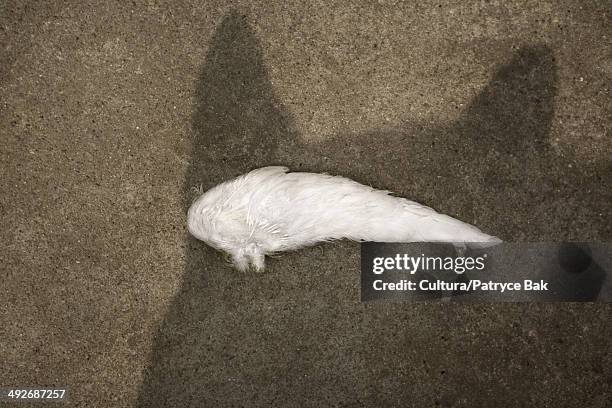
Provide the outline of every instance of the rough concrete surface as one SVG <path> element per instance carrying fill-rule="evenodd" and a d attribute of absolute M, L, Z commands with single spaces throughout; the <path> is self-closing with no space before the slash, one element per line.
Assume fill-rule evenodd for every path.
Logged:
<path fill-rule="evenodd" d="M 186 235 L 185 212 L 197 184 L 205 188 L 256 167 L 282 163 L 293 169 L 340 174 L 420 201 L 510 241 L 612 240 L 611 7 L 610 1 L 499 1 L 457 2 L 341 1 L 288 2 L 124 1 L 6 1 L 0 3 L 0 217 L 0 386 L 68 386 L 71 407 L 390 406 L 413 407 L 607 407 L 612 399 L 612 308 L 603 304 L 365 304 L 359 302 L 359 244 L 345 242 L 321 245 L 269 260 L 265 274 L 233 271 L 222 255 Z"/>

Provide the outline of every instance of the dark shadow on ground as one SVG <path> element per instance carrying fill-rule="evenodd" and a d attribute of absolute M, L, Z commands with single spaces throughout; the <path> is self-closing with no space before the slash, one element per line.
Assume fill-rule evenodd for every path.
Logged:
<path fill-rule="evenodd" d="M 358 135 L 345 134 L 311 147 L 309 160 L 314 171 L 327 171 L 350 176 L 364 183 L 393 191 L 471 223 L 507 241 L 533 241 L 586 240 L 592 237 L 612 237 L 611 206 L 612 194 L 607 186 L 612 182 L 612 162 L 595 164 L 578 163 L 571 157 L 564 157 L 554 152 L 549 141 L 557 84 L 557 70 L 553 51 L 543 44 L 518 48 L 512 59 L 498 68 L 489 82 L 454 123 L 433 126 L 416 123 L 405 123 L 390 131 L 373 131 Z M 321 161 L 317 159 L 343 150 L 348 160 Z M 365 167 L 356 163 L 369 163 Z"/>
<path fill-rule="evenodd" d="M 474 370 L 484 374 L 500 362 L 495 348 L 511 355 L 527 346 L 493 338 L 486 351 L 470 360 L 460 356 L 454 377 L 441 384 L 430 368 L 443 366 L 444 351 L 428 353 L 440 330 L 460 324 L 437 306 L 373 306 L 359 303 L 358 252 L 350 242 L 311 248 L 269 262 L 266 274 L 240 273 L 229 267 L 224 256 L 192 238 L 187 238 L 185 278 L 157 334 L 139 400 L 140 407 L 290 406 L 400 406 L 414 397 L 415 387 L 431 378 L 431 398 L 449 404 L 485 383 L 488 394 L 473 397 L 472 402 L 489 402 L 492 394 L 502 401 L 538 394 L 538 370 L 501 381 L 497 377 L 473 376 Z M 478 225 L 506 239 L 536 238 L 538 234 L 554 233 L 551 223 L 572 232 L 581 230 L 567 221 L 570 213 L 583 223 L 603 208 L 604 193 L 587 193 L 599 184 L 559 162 L 547 147 L 557 80 L 552 52 L 544 46 L 523 48 L 494 74 L 493 78 L 456 123 L 433 128 L 417 124 L 402 124 L 396 131 L 342 136 L 312 146 L 301 143 L 288 115 L 275 98 L 263 64 L 260 46 L 243 16 L 233 11 L 224 18 L 212 41 L 198 86 L 198 101 L 193 118 L 193 155 L 184 186 L 185 212 L 193 196 L 191 188 L 202 183 L 204 189 L 256 167 L 282 163 L 294 170 L 330 171 L 381 188 L 388 188 Z M 590 228 L 603 228 L 603 224 L 591 219 Z M 480 349 L 467 345 L 472 354 Z M 419 388 L 421 397 L 430 391 Z"/>
<path fill-rule="evenodd" d="M 293 136 L 290 119 L 275 99 L 262 59 L 261 49 L 244 16 L 232 11 L 223 19 L 214 36 L 197 86 L 196 105 L 193 116 L 193 152 L 185 180 L 183 209 L 185 214 L 195 195 L 192 188 L 202 185 L 205 190 L 217 183 L 257 167 L 274 164 L 274 156 L 279 142 Z M 183 284 L 159 330 L 152 354 L 152 362 L 141 391 L 139 405 L 167 407 L 220 406 L 221 397 L 227 402 L 226 387 L 232 384 L 232 348 L 239 346 L 239 340 L 231 338 L 227 332 L 232 325 L 232 313 L 242 302 L 251 302 L 250 295 L 259 291 L 241 291 L 240 287 L 251 280 L 248 275 L 234 273 L 222 255 L 188 236 L 186 244 L 186 267 Z M 212 405 L 202 404 L 207 401 Z"/>

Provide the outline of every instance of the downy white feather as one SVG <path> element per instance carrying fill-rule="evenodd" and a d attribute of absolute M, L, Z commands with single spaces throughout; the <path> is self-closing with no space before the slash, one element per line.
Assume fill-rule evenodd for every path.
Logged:
<path fill-rule="evenodd" d="M 287 167 L 273 166 L 254 170 L 233 180 L 221 184 L 204 193 L 195 200 L 188 211 L 188 229 L 191 234 L 211 246 L 230 254 L 237 269 L 245 270 L 251 265 L 258 270 L 263 270 L 265 263 L 265 255 L 296 249 L 324 241 L 343 239 L 360 241 L 395 242 L 447 242 L 459 245 L 489 246 L 502 242 L 498 238 L 484 233 L 477 228 L 407 199 L 393 196 L 387 191 L 377 190 L 343 177 L 324 174 L 289 172 Z"/>

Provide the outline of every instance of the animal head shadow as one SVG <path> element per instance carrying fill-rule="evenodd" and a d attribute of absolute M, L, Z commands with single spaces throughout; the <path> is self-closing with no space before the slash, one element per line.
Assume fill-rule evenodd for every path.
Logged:
<path fill-rule="evenodd" d="M 223 19 L 212 38 L 196 89 L 196 104 L 192 117 L 192 128 L 194 136 L 192 147 L 192 158 L 185 180 L 185 192 L 204 181 L 209 187 L 221 180 L 246 172 L 255 167 L 272 163 L 278 144 L 295 134 L 290 116 L 275 98 L 264 63 L 260 45 L 248 23 L 246 16 L 232 10 Z M 184 205 L 189 206 L 191 200 L 187 198 Z"/>
<path fill-rule="evenodd" d="M 390 189 L 472 223 L 507 238 L 519 237 L 536 209 L 555 208 L 554 200 L 561 201 L 575 190 L 563 187 L 560 179 L 571 179 L 574 187 L 584 185 L 582 176 L 571 172 L 547 149 L 547 137 L 551 126 L 557 78 L 553 52 L 547 46 L 530 46 L 519 49 L 510 60 L 498 68 L 489 82 L 456 122 L 434 126 L 418 123 L 402 124 L 391 130 L 339 135 L 319 143 L 304 143 L 295 130 L 291 116 L 276 98 L 266 71 L 261 48 L 244 15 L 233 10 L 223 18 L 212 39 L 197 86 L 193 119 L 193 150 L 184 185 L 184 211 L 193 198 L 192 187 L 202 184 L 205 189 L 251 169 L 268 165 L 283 164 L 294 170 L 326 171 L 344 175 L 379 188 Z M 256 390 L 275 383 L 286 401 L 298 404 L 308 396 L 302 382 L 294 373 L 304 371 L 311 379 L 319 375 L 317 364 L 334 372 L 338 367 L 358 371 L 360 367 L 344 366 L 352 362 L 332 358 L 309 365 L 295 354 L 300 339 L 309 337 L 327 317 L 325 308 L 313 309 L 296 322 L 281 309 L 263 337 L 259 322 L 266 309 L 258 309 L 261 299 L 274 299 L 284 295 L 288 304 L 311 303 L 299 285 L 292 289 L 278 290 L 279 281 L 274 279 L 274 261 L 270 265 L 269 276 L 254 277 L 232 272 L 220 254 L 192 238 L 187 238 L 184 281 L 159 328 L 139 398 L 138 406 L 218 406 L 239 388 L 254 405 L 267 405 L 266 395 Z M 602 210 L 605 197 L 601 194 L 579 213 L 572 211 L 572 216 L 583 220 Z M 316 334 L 333 338 L 349 338 L 354 321 Z M 372 353 L 372 365 L 385 364 L 386 356 Z M 218 372 L 234 372 L 232 383 L 217 377 Z M 548 218 L 528 228 L 547 229 Z M 546 196 L 550 183 L 561 192 Z M 543 172 L 543 168 L 556 169 L 554 174 Z M 308 274 L 295 274 L 302 279 L 309 279 Z M 366 331 L 368 326 L 355 322 Z M 248 284 L 248 290 L 236 289 Z M 240 306 L 240 313 L 231 312 Z"/>

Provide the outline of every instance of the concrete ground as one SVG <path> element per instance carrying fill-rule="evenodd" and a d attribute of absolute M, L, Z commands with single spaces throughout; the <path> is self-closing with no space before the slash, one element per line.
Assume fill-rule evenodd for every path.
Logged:
<path fill-rule="evenodd" d="M 355 2 L 139 1 L 94 2 L 70 1 L 7 1 L 0 3 L 0 209 L 0 386 L 68 386 L 71 407 L 368 406 L 439 407 L 607 407 L 612 399 L 612 308 L 603 304 L 365 304 L 359 302 L 359 245 L 347 242 L 321 245 L 269 260 L 265 274 L 236 272 L 221 254 L 186 236 L 185 212 L 197 184 L 206 188 L 256 167 L 282 163 L 293 169 L 340 174 L 415 199 L 510 241 L 612 240 L 611 38 L 609 1 Z"/>

